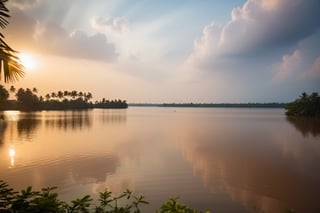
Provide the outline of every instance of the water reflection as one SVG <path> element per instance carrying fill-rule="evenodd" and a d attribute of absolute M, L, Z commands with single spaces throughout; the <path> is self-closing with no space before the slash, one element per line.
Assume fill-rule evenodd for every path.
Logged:
<path fill-rule="evenodd" d="M 315 118 L 297 117 L 287 117 L 287 121 L 293 125 L 296 129 L 302 133 L 305 137 L 309 135 L 316 137 L 320 136 L 320 120 L 319 118 Z"/>
<path fill-rule="evenodd" d="M 197 208 L 214 212 L 260 213 L 264 212 L 283 213 L 286 208 L 294 208 L 299 212 L 319 212 L 320 204 L 317 199 L 320 195 L 320 143 L 313 143 L 319 140 L 310 133 L 309 137 L 304 137 L 288 123 L 282 111 L 245 109 L 198 109 L 135 108 L 127 110 L 94 110 L 86 112 L 41 112 L 28 115 L 21 113 L 0 124 L 0 138 L 4 141 L 0 149 L 0 178 L 7 180 L 18 190 L 32 184 L 36 188 L 51 186 L 59 186 L 59 194 L 73 198 L 79 195 L 89 194 L 95 195 L 107 186 L 116 193 L 129 188 L 150 198 L 150 212 L 171 196 L 179 196 L 191 206 Z M 30 135 L 32 143 L 24 143 L 18 133 L 18 122 L 29 119 L 38 121 L 28 123 L 33 126 Z M 13 165 L 15 169 L 7 169 Z M 27 130 L 23 130 L 25 136 Z"/>
<path fill-rule="evenodd" d="M 97 111 L 102 122 L 103 123 L 117 124 L 118 123 L 125 123 L 126 121 L 127 116 L 126 112 L 128 112 L 124 109 L 114 109 L 110 110 L 106 109 L 108 110 L 100 110 L 100 112 L 99 113 L 97 109 Z"/>
<path fill-rule="evenodd" d="M 211 121 L 206 120 L 194 122 L 195 120 L 183 122 L 179 123 L 181 129 L 176 134 L 177 142 L 181 148 L 187 160 L 189 161 L 197 175 L 201 176 L 205 186 L 214 193 L 218 193 L 225 190 L 235 202 L 240 202 L 250 212 L 268 212 L 279 213 L 284 212 L 286 208 L 294 208 L 299 212 L 318 212 L 320 208 L 318 200 L 320 196 L 320 169 L 319 165 L 320 157 L 318 150 L 320 147 L 314 147 L 315 138 L 311 138 L 310 141 L 303 140 L 294 132 L 287 132 L 288 127 L 279 119 L 267 120 L 263 118 L 255 120 L 234 118 L 230 119 L 224 118 L 215 118 Z M 288 153 L 297 153 L 296 150 L 299 150 L 298 154 L 292 155 Z M 210 133 L 207 131 L 210 125 Z M 262 128 L 267 125 L 269 128 Z M 221 208 L 221 212 L 225 211 Z"/>
<path fill-rule="evenodd" d="M 69 159 L 64 159 L 64 161 L 60 161 L 57 159 L 45 163 L 37 162 L 28 165 L 28 170 L 23 169 L 15 170 L 14 173 L 8 173 L 6 177 L 8 181 L 15 183 L 14 187 L 18 189 L 31 185 L 36 188 L 40 188 L 48 186 L 54 186 L 59 185 L 60 190 L 64 191 L 77 185 L 83 185 L 93 183 L 97 184 L 105 182 L 108 176 L 114 174 L 119 163 L 119 159 L 113 155 L 107 156 L 74 156 Z M 14 167 L 15 150 L 10 150 L 11 164 L 10 168 Z M 63 184 L 67 182 L 67 186 Z M 76 197 L 72 194 L 72 198 Z M 23 181 L 20 180 L 23 176 Z"/>
<path fill-rule="evenodd" d="M 64 111 L 63 113 L 57 112 L 54 114 L 45 114 L 45 124 L 47 128 L 55 128 L 62 129 L 66 131 L 71 130 L 79 130 L 91 128 L 92 124 L 92 119 L 89 111 L 85 110 L 86 111 Z"/>
<path fill-rule="evenodd" d="M 15 155 L 16 153 L 14 148 L 10 148 L 9 150 L 10 162 L 10 168 L 13 168 L 14 166 L 14 161 Z"/>
<path fill-rule="evenodd" d="M 7 122 L 3 121 L 0 120 L 0 147 L 3 143 L 4 132 L 6 131 L 7 126 Z"/>
<path fill-rule="evenodd" d="M 24 137 L 30 139 L 31 137 L 31 135 L 33 135 L 38 127 L 41 123 L 41 120 L 37 118 L 34 114 L 27 114 L 17 121 L 17 129 L 19 136 Z"/>

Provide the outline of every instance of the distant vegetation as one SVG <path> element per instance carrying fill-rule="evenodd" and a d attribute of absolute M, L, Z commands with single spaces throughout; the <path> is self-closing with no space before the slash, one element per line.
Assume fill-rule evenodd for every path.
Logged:
<path fill-rule="evenodd" d="M 37 93 L 38 92 L 36 88 L 31 89 L 27 88 L 25 89 L 21 88 L 17 90 L 12 86 L 10 88 L 10 92 L 16 96 L 16 100 L 8 100 L 9 92 L 0 84 L 0 110 L 18 110 L 25 111 L 48 110 L 67 110 L 80 109 L 103 108 L 127 108 L 128 106 L 125 100 L 106 100 L 104 97 L 101 101 L 97 101 L 92 104 L 91 100 L 93 96 L 90 92 L 83 92 L 74 90 L 72 91 L 60 91 L 48 93 L 44 96 L 38 96 Z"/>
<path fill-rule="evenodd" d="M 142 103 L 137 104 L 138 103 L 128 104 L 131 106 L 136 106 L 161 107 L 190 107 L 209 108 L 215 108 L 213 107 L 220 108 L 283 108 L 287 105 L 284 103 L 173 103 L 153 104 L 146 104 Z"/>
<path fill-rule="evenodd" d="M 292 102 L 286 105 L 285 109 L 287 110 L 285 115 L 291 116 L 316 117 L 320 117 L 320 96 L 315 92 L 310 95 L 306 93 L 301 93 L 303 94 L 299 98 Z"/>
<path fill-rule="evenodd" d="M 128 105 L 125 100 L 123 101 L 119 99 L 117 100 L 107 100 L 104 98 L 100 101 L 96 101 L 94 105 L 95 108 L 127 108 L 128 106 Z"/>

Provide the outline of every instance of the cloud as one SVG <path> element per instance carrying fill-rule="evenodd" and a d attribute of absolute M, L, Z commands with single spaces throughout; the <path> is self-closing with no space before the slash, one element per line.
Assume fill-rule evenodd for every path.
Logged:
<path fill-rule="evenodd" d="M 273 82 L 281 82 L 285 81 L 290 80 L 308 81 L 309 86 L 311 81 L 315 81 L 320 78 L 320 46 L 316 45 L 320 42 L 320 29 L 317 33 L 299 42 L 296 49 L 290 53 L 284 54 L 282 57 L 280 62 L 273 63 L 271 69 L 274 75 L 273 78 Z"/>
<path fill-rule="evenodd" d="M 116 33 L 123 33 L 128 31 L 128 27 L 129 23 L 128 20 L 122 17 L 106 17 L 96 16 L 91 19 L 91 23 L 92 27 L 98 29 L 103 30 L 107 32 Z"/>
<path fill-rule="evenodd" d="M 296 45 L 299 41 L 315 33 L 320 26 L 320 14 L 317 9 L 320 8 L 320 1 L 316 0 L 248 0 L 242 8 L 236 8 L 232 10 L 230 22 L 224 26 L 220 26 L 214 23 L 208 25 L 204 28 L 202 37 L 195 41 L 194 50 L 189 59 L 198 65 L 210 63 L 220 57 L 239 57 L 254 56 L 292 45 Z"/>
<path fill-rule="evenodd" d="M 105 35 L 100 33 L 97 33 L 93 35 L 88 35 L 86 32 L 78 30 L 71 33 L 68 33 L 65 29 L 58 25 L 54 23 L 50 23 L 43 27 L 39 27 L 35 38 L 41 49 L 45 51 L 53 54 L 65 56 L 73 58 L 78 58 L 95 60 L 108 61 L 113 61 L 117 56 L 114 45 L 108 42 Z"/>
<path fill-rule="evenodd" d="M 55 22 L 46 22 L 44 23 L 29 16 L 19 9 L 14 8 L 10 11 L 12 12 L 12 17 L 6 33 L 7 37 L 8 38 L 16 43 L 17 47 L 13 48 L 29 48 L 35 50 L 39 50 L 44 53 L 75 58 L 94 60 L 98 60 L 106 62 L 113 62 L 117 57 L 117 55 L 114 44 L 108 41 L 106 35 L 99 33 L 91 35 L 87 34 L 85 31 L 77 30 L 70 32 L 59 24 Z"/>
<path fill-rule="evenodd" d="M 308 78 L 315 78 L 320 77 L 320 54 L 314 61 L 310 68 L 305 71 L 303 75 Z"/>
<path fill-rule="evenodd" d="M 274 77 L 274 81 L 282 81 L 287 79 L 291 77 L 295 72 L 297 70 L 300 68 L 301 68 L 301 64 L 303 60 L 302 57 L 301 53 L 299 50 L 295 50 L 291 55 L 284 55 L 281 62 L 276 64 L 273 66 L 273 70 L 275 73 Z"/>
<path fill-rule="evenodd" d="M 21 9 L 21 10 L 26 9 L 32 8 L 38 5 L 39 5 L 40 1 L 41 0 L 22 0 L 24 1 L 18 0 L 10 0 L 8 3 L 11 5 L 9 6 L 15 7 Z"/>

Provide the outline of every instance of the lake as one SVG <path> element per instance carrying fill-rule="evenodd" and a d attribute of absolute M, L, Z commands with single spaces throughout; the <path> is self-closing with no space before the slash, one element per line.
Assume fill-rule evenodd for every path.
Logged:
<path fill-rule="evenodd" d="M 60 199 L 68 200 L 88 194 L 96 198 L 99 192 L 107 188 L 118 194 L 128 188 L 139 194 L 143 194 L 150 203 L 142 209 L 146 212 L 152 212 L 170 197 L 180 197 L 179 201 L 191 207 L 218 213 L 240 213 L 257 212 L 284 213 L 287 208 L 293 208 L 299 213 L 320 213 L 320 120 L 304 119 L 287 119 L 283 109 L 223 108 L 172 108 L 150 107 L 131 107 L 127 109 L 97 109 L 86 111 L 47 111 L 28 113 L 13 111 L 3 112 L 6 121 L 0 121 L 0 179 L 6 180 L 16 191 L 31 185 L 36 189 L 57 185 Z"/>

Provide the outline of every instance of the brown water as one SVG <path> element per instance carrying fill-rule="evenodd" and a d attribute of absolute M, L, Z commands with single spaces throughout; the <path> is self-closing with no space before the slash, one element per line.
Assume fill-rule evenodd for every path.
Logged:
<path fill-rule="evenodd" d="M 293 208 L 299 213 L 320 213 L 320 120 L 300 119 L 286 119 L 283 109 L 235 109 L 213 108 L 153 108 L 131 107 L 126 110 L 101 110 L 65 112 L 61 111 L 46 111 L 34 113 L 23 113 L 15 111 L 4 111 L 5 121 L 0 121 L 0 178 L 6 181 L 17 190 L 31 185 L 37 189 L 49 186 L 59 186 L 60 199 L 67 200 L 87 194 L 94 196 L 107 187 L 117 194 L 128 188 L 139 194 L 143 194 L 152 203 L 145 208 L 145 212 L 151 212 L 170 197 L 180 196 L 180 202 L 185 203 L 192 207 L 219 213 L 232 212 L 238 213 L 257 212 L 284 213 L 286 208 Z"/>

